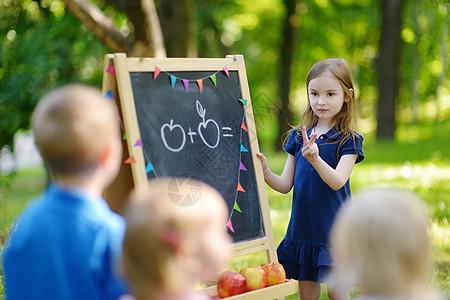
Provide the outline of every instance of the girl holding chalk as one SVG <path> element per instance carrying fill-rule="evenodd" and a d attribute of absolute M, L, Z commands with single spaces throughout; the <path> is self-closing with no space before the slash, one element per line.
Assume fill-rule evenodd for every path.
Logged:
<path fill-rule="evenodd" d="M 347 62 L 343 59 L 327 59 L 318 62 L 310 69 L 307 79 L 308 104 L 298 127 L 291 130 L 284 149 L 288 156 L 281 176 L 274 174 L 268 167 L 267 160 L 261 152 L 257 154 L 261 161 L 266 183 L 275 190 L 282 193 L 287 193 L 293 188 L 292 212 L 286 235 L 277 250 L 278 256 L 286 271 L 287 278 L 299 279 L 299 295 L 301 300 L 319 300 L 321 292 L 320 283 L 322 283 L 333 266 L 333 250 L 328 246 L 329 233 L 336 214 L 344 202 L 348 200 L 351 193 L 349 180 L 354 164 L 362 161 L 364 157 L 362 146 L 363 137 L 354 130 L 356 116 L 356 103 L 352 76 Z M 338 294 L 328 288 L 329 299 L 349 299 L 349 294 Z"/>

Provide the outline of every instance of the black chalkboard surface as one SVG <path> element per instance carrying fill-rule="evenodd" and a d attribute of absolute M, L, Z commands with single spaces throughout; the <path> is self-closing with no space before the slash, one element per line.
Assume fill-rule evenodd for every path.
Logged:
<path fill-rule="evenodd" d="M 177 177 L 192 178 L 208 183 L 217 189 L 225 199 L 230 212 L 229 231 L 235 242 L 250 240 L 265 236 L 254 169 L 250 147 L 249 135 L 246 127 L 245 112 L 246 106 L 242 100 L 238 71 L 221 71 L 204 71 L 162 72 L 156 76 L 154 72 L 130 72 L 132 88 L 148 179 L 159 177 Z M 200 78 L 202 82 L 202 90 L 197 82 Z M 215 82 L 211 79 L 213 75 Z"/>

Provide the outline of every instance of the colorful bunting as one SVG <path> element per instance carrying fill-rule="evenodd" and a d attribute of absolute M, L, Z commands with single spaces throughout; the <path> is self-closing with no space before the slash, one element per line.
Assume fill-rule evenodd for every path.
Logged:
<path fill-rule="evenodd" d="M 202 94 L 203 83 L 203 79 L 197 79 L 196 81 L 198 85 L 200 91 Z"/>
<path fill-rule="evenodd" d="M 242 213 L 242 212 L 237 202 L 235 202 L 233 208 L 235 210 L 241 213 Z"/>
<path fill-rule="evenodd" d="M 135 156 L 132 156 L 130 157 L 124 161 L 125 164 L 129 164 L 136 163 L 136 161 L 134 157 Z"/>
<path fill-rule="evenodd" d="M 113 99 L 114 99 L 114 97 L 111 90 L 109 90 L 105 95 L 104 97 L 106 98 Z"/>
<path fill-rule="evenodd" d="M 222 68 L 225 73 L 226 73 L 227 77 L 229 77 L 229 72 L 226 64 L 223 68 Z"/>
<path fill-rule="evenodd" d="M 113 65 L 111 64 L 110 64 L 107 69 L 106 72 L 110 73 L 115 74 L 115 69 Z"/>
<path fill-rule="evenodd" d="M 141 139 L 138 139 L 134 145 L 132 146 L 134 147 L 143 146 Z"/>
<path fill-rule="evenodd" d="M 153 75 L 153 79 L 156 79 L 160 73 L 160 68 L 156 66 L 155 65 L 155 70 Z"/>
<path fill-rule="evenodd" d="M 188 90 L 189 81 L 185 79 L 182 79 L 183 87 L 184 85 L 185 91 L 187 94 Z"/>
<path fill-rule="evenodd" d="M 243 103 L 244 106 L 247 106 L 247 100 L 245 99 L 239 99 L 239 101 Z"/>
<path fill-rule="evenodd" d="M 242 161 L 241 163 L 240 161 L 239 170 L 246 171 L 248 170 L 245 168 L 245 167 L 242 163 Z"/>
<path fill-rule="evenodd" d="M 240 148 L 240 152 L 248 152 L 248 151 L 241 143 Z"/>
<path fill-rule="evenodd" d="M 231 222 L 231 219 L 229 219 L 227 223 L 227 226 L 234 234 L 235 232 Z"/>
<path fill-rule="evenodd" d="M 237 191 L 244 192 L 245 192 L 245 191 L 239 182 L 238 181 Z"/>
<path fill-rule="evenodd" d="M 217 87 L 216 78 L 216 74 L 214 74 L 210 76 L 211 79 L 216 87 Z"/>
<path fill-rule="evenodd" d="M 127 139 L 126 132 L 124 132 L 123 136 L 123 140 L 126 140 Z"/>
<path fill-rule="evenodd" d="M 247 133 L 248 131 L 248 130 L 244 122 L 245 121 L 242 121 L 241 126 L 240 128 L 246 131 Z"/>
<path fill-rule="evenodd" d="M 174 86 L 177 78 L 175 76 L 171 75 L 170 74 L 170 78 L 172 89 Z"/>
<path fill-rule="evenodd" d="M 154 168 L 150 161 L 149 161 L 146 167 L 146 173 L 148 173 L 154 170 Z"/>

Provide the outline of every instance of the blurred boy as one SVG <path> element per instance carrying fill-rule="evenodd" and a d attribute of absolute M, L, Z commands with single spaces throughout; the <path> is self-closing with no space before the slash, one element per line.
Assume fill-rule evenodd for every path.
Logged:
<path fill-rule="evenodd" d="M 116 262 L 119 258 L 126 223 L 121 217 L 110 210 L 107 203 L 101 197 L 102 190 L 115 178 L 120 167 L 122 152 L 121 143 L 115 108 L 112 103 L 102 97 L 99 91 L 93 88 L 81 85 L 69 85 L 55 90 L 44 96 L 35 109 L 32 119 L 32 126 L 37 146 L 54 180 L 40 197 L 36 199 L 22 212 L 12 229 L 2 255 L 5 288 L 7 300 L 24 299 L 117 299 L 126 292 L 123 280 L 116 276 Z"/>

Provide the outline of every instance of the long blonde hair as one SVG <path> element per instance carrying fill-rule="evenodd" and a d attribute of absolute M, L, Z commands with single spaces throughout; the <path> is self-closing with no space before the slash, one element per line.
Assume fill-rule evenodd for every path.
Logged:
<path fill-rule="evenodd" d="M 344 101 L 343 105 L 339 113 L 334 116 L 332 120 L 335 121 L 341 132 L 339 132 L 342 136 L 341 143 L 353 136 L 357 136 L 355 132 L 356 124 L 356 102 L 354 90 L 354 85 L 352 75 L 348 63 L 343 58 L 336 58 L 321 60 L 313 65 L 308 74 L 306 84 L 306 88 L 308 89 L 310 81 L 326 73 L 328 73 L 336 79 L 340 84 L 344 92 L 344 97 L 347 97 L 348 101 Z M 309 99 L 309 92 L 308 95 L 308 102 L 307 107 L 303 114 L 299 125 L 292 130 L 297 130 L 299 139 L 301 136 L 301 129 L 304 125 L 308 130 L 315 126 L 319 118 L 313 111 Z"/>

